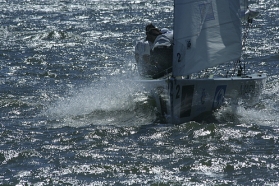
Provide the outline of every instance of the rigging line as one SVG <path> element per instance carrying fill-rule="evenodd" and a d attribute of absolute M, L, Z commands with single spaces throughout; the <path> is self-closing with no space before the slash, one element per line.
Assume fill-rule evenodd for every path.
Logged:
<path fill-rule="evenodd" d="M 248 17 L 247 21 L 245 25 L 244 32 L 242 40 L 242 48 L 243 52 L 247 43 L 247 40 L 249 33 L 250 30 L 252 25 L 252 20 Z M 238 60 L 234 62 L 234 67 L 233 74 L 235 74 L 237 68 L 241 68 L 239 69 L 242 70 L 241 62 L 242 61 Z M 245 0 L 244 6 L 247 7 L 247 11 L 249 9 L 248 4 L 247 0 L 246 2 Z M 244 68 L 244 74 L 245 72 L 245 67 Z M 247 1 L 247 5 L 246 3 Z M 245 62 L 244 65 L 245 66 Z"/>
<path fill-rule="evenodd" d="M 246 45 L 249 32 L 252 26 L 252 24 L 253 23 L 249 22 L 249 17 L 248 20 L 246 24 L 245 31 L 243 37 L 242 48 L 244 49 Z"/>
<path fill-rule="evenodd" d="M 242 51 L 244 51 L 247 43 L 247 39 L 249 34 L 249 32 L 252 26 L 252 18 L 251 20 L 248 16 L 247 23 L 245 25 L 243 37 L 242 42 Z M 235 62 L 235 65 L 234 74 L 236 69 L 237 64 L 239 64 L 239 67 L 238 68 L 242 71 L 241 61 L 239 60 Z M 244 67 L 243 73 L 245 74 L 245 66 L 247 62 L 247 61 L 243 63 Z"/>

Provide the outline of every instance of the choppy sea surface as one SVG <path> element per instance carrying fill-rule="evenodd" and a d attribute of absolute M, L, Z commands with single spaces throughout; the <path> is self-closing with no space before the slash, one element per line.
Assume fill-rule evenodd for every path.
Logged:
<path fill-rule="evenodd" d="M 279 33 L 279 2 L 275 0 L 257 0 L 253 6 L 262 13 L 255 19 L 249 35 L 244 58 L 250 63 L 249 70 L 253 72 L 263 71 L 269 76 L 259 103 L 252 107 L 238 106 L 236 110 L 228 107 L 222 108 L 213 115 L 213 119 L 176 125 L 164 124 L 156 121 L 156 112 L 153 101 L 144 93 L 140 91 L 142 87 L 129 80 L 134 60 L 134 49 L 135 41 L 144 36 L 144 26 L 151 21 L 158 27 L 172 28 L 173 4 L 172 0 L 105 0 L 101 1 L 87 0 L 46 0 L 42 1 L 32 0 L 0 0 L 0 168 L 0 185 L 279 185 L 279 101 L 278 89 Z"/>

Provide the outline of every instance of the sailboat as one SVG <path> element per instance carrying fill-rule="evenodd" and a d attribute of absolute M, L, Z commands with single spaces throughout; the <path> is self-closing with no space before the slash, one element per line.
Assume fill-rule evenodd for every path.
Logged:
<path fill-rule="evenodd" d="M 209 113 L 216 110 L 226 103 L 237 103 L 239 99 L 250 104 L 257 102 L 265 85 L 266 78 L 266 74 L 259 72 L 252 74 L 247 74 L 246 65 L 241 61 L 242 51 L 245 45 L 244 41 L 247 36 L 247 32 L 242 35 L 242 22 L 245 21 L 247 26 L 251 25 L 253 17 L 257 15 L 258 12 L 247 8 L 248 0 L 174 0 L 174 9 L 172 63 L 171 68 L 164 70 L 164 74 L 157 78 L 142 78 L 139 82 L 143 83 L 146 89 L 150 90 L 156 101 L 157 108 L 162 117 L 164 117 L 168 123 L 179 124 L 194 120 L 205 113 Z M 214 67 L 224 64 L 232 64 L 233 68 L 223 75 L 214 74 Z"/>

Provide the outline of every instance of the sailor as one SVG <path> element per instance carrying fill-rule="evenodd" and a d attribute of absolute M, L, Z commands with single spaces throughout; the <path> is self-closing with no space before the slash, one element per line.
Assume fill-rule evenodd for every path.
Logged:
<path fill-rule="evenodd" d="M 139 71 L 140 75 L 147 77 L 157 78 L 162 76 L 166 74 L 166 71 L 171 69 L 172 63 L 172 50 L 173 36 L 172 32 L 165 28 L 161 30 L 157 28 L 152 24 L 148 24 L 146 27 L 146 38 L 143 40 L 137 42 L 135 49 L 135 56 Z"/>
<path fill-rule="evenodd" d="M 145 29 L 146 31 L 146 40 L 150 42 L 149 44 L 151 43 L 155 43 L 154 42 L 157 37 L 158 36 L 162 34 L 160 30 L 157 28 L 151 23 L 152 24 L 148 24 Z"/>

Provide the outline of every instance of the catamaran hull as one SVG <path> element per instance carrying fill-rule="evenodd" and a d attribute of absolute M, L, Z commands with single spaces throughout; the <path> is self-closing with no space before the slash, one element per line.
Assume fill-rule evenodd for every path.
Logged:
<path fill-rule="evenodd" d="M 210 112 L 219 108 L 226 102 L 236 103 L 240 99 L 246 100 L 246 102 L 252 105 L 258 102 L 260 95 L 265 84 L 266 74 L 254 74 L 244 77 L 221 78 L 203 79 L 174 79 L 148 80 L 142 81 L 147 87 L 151 88 L 152 93 L 156 101 L 158 110 L 168 123 L 179 124 L 193 120 L 202 114 Z"/>

